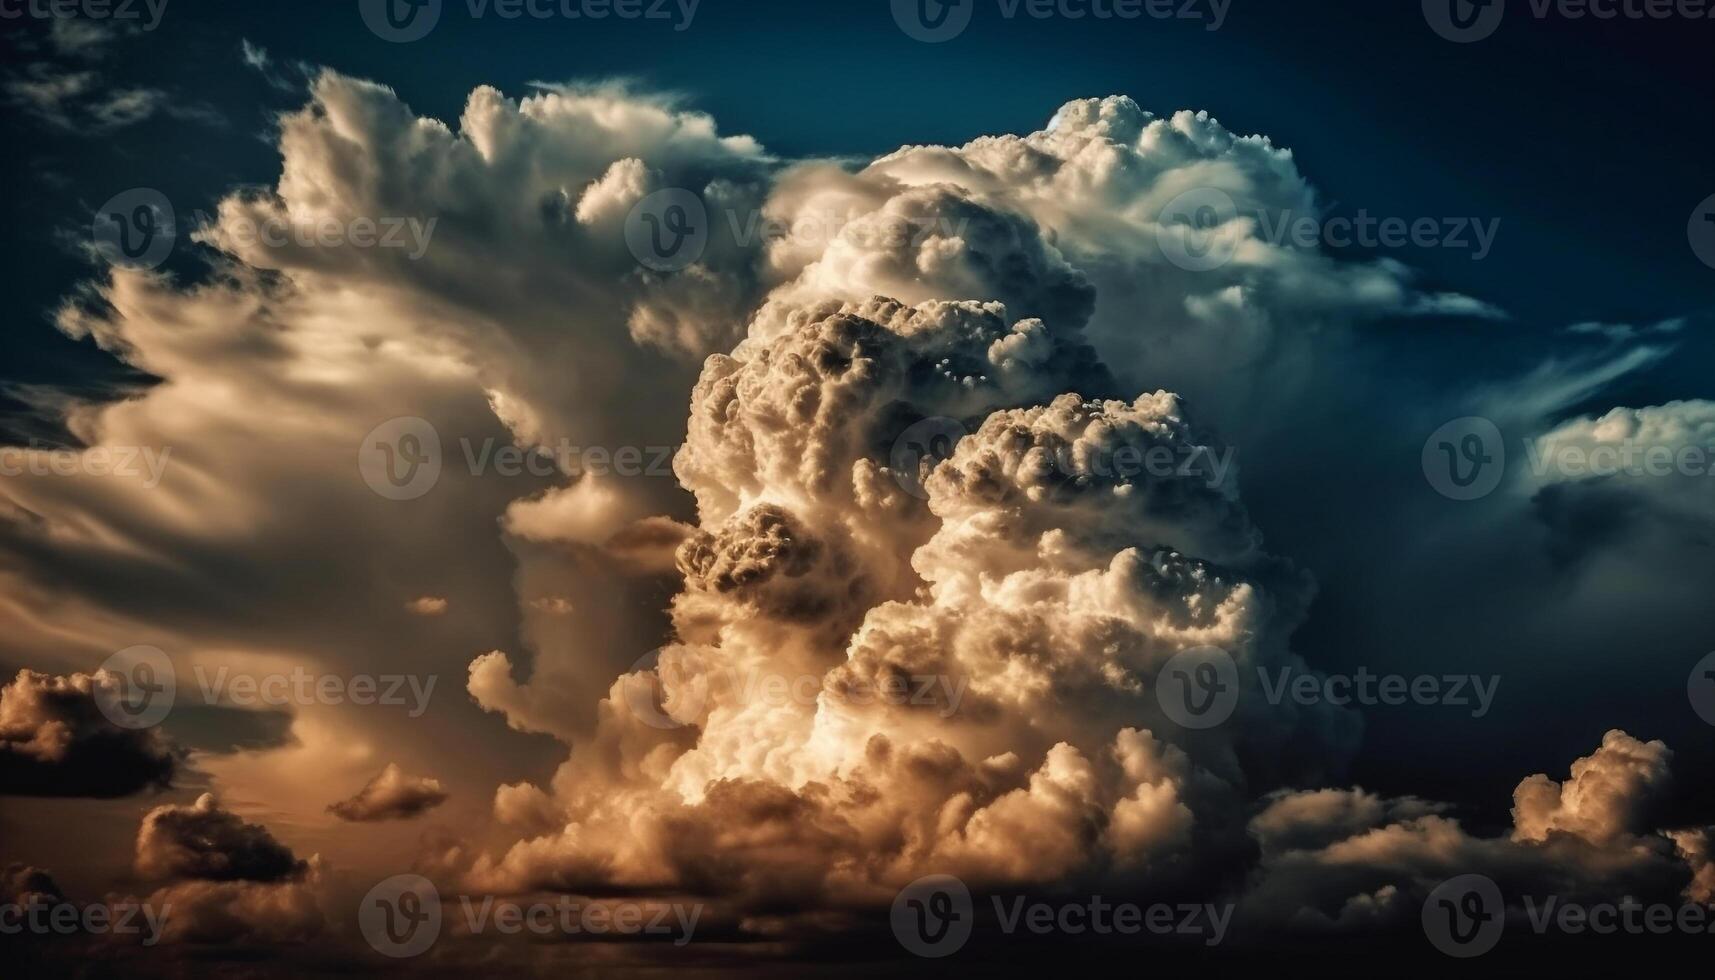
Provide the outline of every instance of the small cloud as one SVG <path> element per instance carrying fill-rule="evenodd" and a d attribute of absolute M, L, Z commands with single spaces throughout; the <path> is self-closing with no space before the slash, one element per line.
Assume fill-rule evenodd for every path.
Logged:
<path fill-rule="evenodd" d="M 395 764 L 390 764 L 353 797 L 330 805 L 327 810 L 345 821 L 354 822 L 372 822 L 415 817 L 445 802 L 449 795 L 438 780 L 408 775 Z"/>
<path fill-rule="evenodd" d="M 292 91 L 296 87 L 282 75 L 274 69 L 273 60 L 266 49 L 251 42 L 246 38 L 241 38 L 241 57 L 246 66 L 260 74 L 269 85 L 283 91 Z"/>
<path fill-rule="evenodd" d="M 1675 334 L 1682 330 L 1686 323 L 1685 318 L 1673 318 L 1640 327 L 1629 324 L 1597 322 L 1593 321 L 1577 323 L 1566 328 L 1567 333 L 1576 335 L 1600 337 L 1619 342 L 1625 342 L 1648 336 L 1655 336 Z"/>
<path fill-rule="evenodd" d="M 428 617 L 440 616 L 446 613 L 450 605 L 449 600 L 443 597 L 424 596 L 412 600 L 406 604 L 406 609 L 416 615 Z"/>

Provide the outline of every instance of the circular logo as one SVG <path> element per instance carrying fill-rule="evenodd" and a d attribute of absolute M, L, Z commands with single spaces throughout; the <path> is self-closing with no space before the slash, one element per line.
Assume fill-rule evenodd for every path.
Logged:
<path fill-rule="evenodd" d="M 891 5 L 894 19 L 903 32 L 914 40 L 927 43 L 940 43 L 958 37 L 968 26 L 972 18 L 976 0 L 892 0 Z"/>
<path fill-rule="evenodd" d="M 160 724 L 172 710 L 176 696 L 176 672 L 169 657 L 160 649 L 150 646 L 132 646 L 107 657 L 98 670 L 107 676 L 98 676 L 95 692 L 96 706 L 108 720 L 119 727 L 130 729 L 145 729 Z"/>
<path fill-rule="evenodd" d="M 1467 958 L 1479 956 L 1492 950 L 1499 941 L 1505 926 L 1505 905 L 1496 882 L 1483 875 L 1469 874 L 1449 879 L 1438 886 L 1427 897 L 1422 912 L 1422 923 L 1426 936 L 1437 949 L 1450 957 Z"/>
<path fill-rule="evenodd" d="M 414 957 L 428 950 L 438 938 L 442 921 L 442 909 L 438 891 L 428 879 L 416 874 L 401 874 L 386 879 L 371 889 L 362 900 L 358 913 L 360 930 L 371 947 L 383 955 L 396 958 Z"/>
<path fill-rule="evenodd" d="M 953 955 L 967 943 L 974 925 L 974 908 L 970 892 L 961 880 L 951 875 L 939 874 L 919 878 L 903 888 L 893 901 L 890 916 L 892 929 L 901 946 L 915 955 L 927 958 L 939 958 Z"/>
<path fill-rule="evenodd" d="M 134 188 L 111 197 L 95 214 L 92 223 L 92 235 L 98 254 L 111 263 L 139 269 L 152 269 L 165 262 L 172 252 L 176 236 L 174 209 L 165 194 L 152 188 Z"/>
<path fill-rule="evenodd" d="M 1485 497 L 1497 488 L 1504 474 L 1506 457 L 1504 439 L 1498 427 L 1490 420 L 1480 417 L 1464 417 L 1447 422 L 1432 433 L 1421 451 L 1421 463 L 1426 479 L 1437 492 L 1453 500 L 1468 501 Z"/>
<path fill-rule="evenodd" d="M 1227 264 L 1236 254 L 1238 240 L 1231 232 L 1222 230 L 1238 217 L 1237 205 L 1229 194 L 1214 188 L 1199 188 L 1184 193 L 1170 201 L 1162 210 L 1157 223 L 1157 241 L 1163 256 L 1173 265 L 1190 272 L 1211 271 Z"/>
<path fill-rule="evenodd" d="M 401 43 L 416 41 L 428 35 L 437 24 L 442 12 L 442 0 L 359 0 L 360 14 L 364 22 L 375 35 L 388 42 Z"/>
<path fill-rule="evenodd" d="M 1498 29 L 1504 16 L 1504 0 L 1421 0 L 1424 16 L 1432 29 L 1442 38 L 1457 43 L 1469 43 L 1486 39 Z"/>
<path fill-rule="evenodd" d="M 658 272 L 677 272 L 697 262 L 706 250 L 709 239 L 709 221 L 704 203 L 697 194 L 681 188 L 669 188 L 649 194 L 633 206 L 626 219 L 625 228 L 626 243 L 636 260 L 645 267 Z"/>
<path fill-rule="evenodd" d="M 653 728 L 668 730 L 684 727 L 688 722 L 680 721 L 664 709 L 665 688 L 659 672 L 661 650 L 657 649 L 645 655 L 633 664 L 631 670 L 621 678 L 622 696 L 626 706 L 638 720 Z M 676 713 L 686 718 L 701 718 L 708 691 L 701 684 L 676 687 L 674 704 Z"/>
<path fill-rule="evenodd" d="M 949 417 L 931 417 L 916 422 L 903 431 L 894 442 L 889 457 L 889 467 L 896 481 L 903 490 L 921 499 L 928 499 L 926 480 L 935 467 L 952 456 L 958 442 L 968 434 L 968 430 L 957 420 Z"/>
<path fill-rule="evenodd" d="M 1696 256 L 1708 267 L 1715 268 L 1715 194 L 1699 204 L 1693 213 L 1688 228 L 1689 241 Z"/>
<path fill-rule="evenodd" d="M 1711 653 L 1698 662 L 1689 676 L 1687 684 L 1688 695 L 1693 709 L 1704 722 L 1715 726 L 1715 653 Z"/>
<path fill-rule="evenodd" d="M 1229 719 L 1237 706 L 1240 684 L 1237 664 L 1225 650 L 1210 645 L 1182 651 L 1164 664 L 1157 676 L 1156 691 L 1158 702 L 1169 718 L 1184 728 L 1198 730 L 1215 727 Z"/>
<path fill-rule="evenodd" d="M 358 451 L 359 470 L 364 480 L 375 493 L 387 499 L 401 501 L 417 499 L 429 493 L 439 481 L 442 468 L 442 447 L 438 432 L 429 421 L 415 417 L 397 417 L 381 424 L 366 435 Z"/>

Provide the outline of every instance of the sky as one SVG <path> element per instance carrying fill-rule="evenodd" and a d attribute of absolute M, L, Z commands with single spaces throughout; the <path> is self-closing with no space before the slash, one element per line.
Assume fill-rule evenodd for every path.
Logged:
<path fill-rule="evenodd" d="M 1715 890 L 1710 586 L 1715 554 L 1715 383 L 1710 377 L 1715 221 L 1706 5 L 1414 2 L 668 2 L 596 19 L 580 4 L 452 0 L 420 9 L 336 0 L 293 6 L 173 0 L 98 18 L 99 3 L 0 2 L 6 302 L 0 349 L 0 919 L 26 899 L 178 910 L 144 948 L 105 934 L 0 936 L 25 966 L 91 955 L 160 976 L 269 954 L 287 971 L 524 969 L 932 964 L 939 955 L 1026 966 L 1087 948 L 1076 933 L 1006 928 L 1009 895 L 1063 907 L 1096 894 L 1230 911 L 1214 951 L 1247 963 L 1335 934 L 1380 957 L 1473 951 L 1429 926 L 1445 888 L 1484 881 L 1510 931 L 1490 968 L 1567 954 L 1566 936 L 1536 935 L 1520 898 L 1706 906 Z M 408 953 L 374 917 L 430 888 L 451 923 L 470 900 L 661 915 L 662 930 L 591 943 L 586 931 L 528 942 L 471 921 Z M 979 930 L 953 950 L 906 926 L 941 914 L 950 875 Z M 1170 936 L 1120 937 L 1113 948 L 1192 955 Z M 130 711 L 164 677 L 175 693 L 161 718 Z M 1198 684 L 1224 718 L 1189 717 Z"/>

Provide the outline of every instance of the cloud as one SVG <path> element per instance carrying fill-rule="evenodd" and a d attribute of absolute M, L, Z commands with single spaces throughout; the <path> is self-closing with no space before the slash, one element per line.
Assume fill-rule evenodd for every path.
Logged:
<path fill-rule="evenodd" d="M 0 795 L 112 798 L 169 786 L 180 765 L 181 753 L 156 729 L 125 728 L 108 719 L 100 700 L 116 703 L 121 693 L 114 677 L 103 672 L 56 677 L 25 670 L 0 689 Z"/>
<path fill-rule="evenodd" d="M 979 885 L 1050 888 L 1074 880 L 1130 893 L 1242 894 L 1260 920 L 1324 927 L 1399 916 L 1434 875 L 1471 866 L 1534 881 L 1563 867 L 1596 890 L 1674 891 L 1707 863 L 1704 838 L 1661 836 L 1644 818 L 1666 751 L 1617 739 L 1563 785 L 1527 780 L 1517 839 L 1472 837 L 1443 803 L 1336 788 L 1361 738 L 1355 713 L 1259 697 L 1258 670 L 1312 670 L 1291 643 L 1315 593 L 1311 578 L 1271 549 L 1240 494 L 1231 448 L 1319 430 L 1318 399 L 1352 367 L 1342 345 L 1378 319 L 1497 313 L 1478 299 L 1424 291 L 1397 261 L 1357 262 L 1268 240 L 1261 221 L 1318 207 L 1290 152 L 1196 112 L 1157 117 L 1124 97 L 1069 102 L 1040 132 L 902 149 L 870 162 L 784 161 L 671 100 L 608 86 L 557 86 L 516 100 L 482 86 L 452 123 L 418 117 L 389 88 L 325 71 L 279 127 L 281 174 L 273 187 L 229 195 L 195 238 L 213 273 L 194 282 L 118 267 L 61 311 L 59 326 L 163 380 L 134 399 L 70 408 L 67 423 L 87 445 L 173 446 L 173 466 L 159 484 L 0 477 L 0 546 L 12 581 L 68 595 L 59 630 L 0 601 L 22 636 L 62 658 L 149 627 L 208 661 L 422 671 L 467 668 L 470 699 L 422 722 L 440 740 L 486 744 L 433 762 L 434 781 L 389 766 L 335 815 L 393 815 L 494 783 L 493 824 L 466 841 L 425 844 L 424 865 L 471 891 L 711 896 L 731 919 L 885 906 L 898 886 L 928 872 L 954 872 Z M 136 863 L 198 914 L 185 936 L 314 935 L 321 869 L 207 798 L 146 817 Z M 384 716 L 317 707 L 297 717 L 298 752 L 205 763 L 226 785 L 269 786 L 268 771 L 373 773 L 380 747 L 404 744 Z M 352 458 L 379 427 L 403 415 L 428 421 L 443 448 L 440 481 L 418 501 L 385 500 L 366 487 Z M 648 270 L 624 243 L 627 218 L 649 193 L 689 189 L 710 209 L 704 256 L 678 273 Z M 1179 723 L 1160 693 L 1173 657 L 1213 645 L 1232 658 L 1239 697 L 1231 719 L 1204 730 Z M 1652 348 L 1543 366 L 1508 409 L 1537 421 L 1662 356 Z M 1169 205 L 1207 189 L 1232 199 L 1236 214 L 1212 233 L 1231 258 L 1199 271 L 1163 250 L 1189 234 Z M 390 218 L 436 223 L 418 251 L 316 243 L 315 229 Z M 677 445 L 673 476 L 595 473 L 589 452 Z M 538 785 L 508 728 L 564 742 L 562 766 Z M 556 464 L 536 474 L 498 475 L 493 453 L 544 449 Z M 431 625 L 414 616 L 457 594 Z"/>
<path fill-rule="evenodd" d="M 190 806 L 167 805 L 155 808 L 144 817 L 137 839 L 135 869 L 147 878 L 194 879 L 213 881 L 276 881 L 301 875 L 307 867 L 259 825 L 247 823 L 221 808 L 213 795 L 205 793 Z"/>
<path fill-rule="evenodd" d="M 1562 786 L 1538 774 L 1522 781 L 1515 792 L 1514 827 L 1509 837 L 1491 838 L 1472 835 L 1439 807 L 1412 800 L 1381 800 L 1363 793 L 1329 790 L 1277 794 L 1249 825 L 1262 846 L 1262 861 L 1239 908 L 1239 920 L 1314 930 L 1374 929 L 1380 925 L 1414 923 L 1430 890 L 1443 881 L 1464 874 L 1482 874 L 1497 882 L 1510 907 L 1521 907 L 1526 895 L 1539 904 L 1550 895 L 1565 901 L 1615 901 L 1623 896 L 1642 901 L 1675 902 L 1682 892 L 1694 900 L 1706 871 L 1704 832 L 1657 829 L 1643 818 L 1668 779 L 1670 754 L 1660 742 L 1643 743 L 1620 731 L 1609 731 L 1595 753 L 1572 763 L 1573 778 Z"/>
<path fill-rule="evenodd" d="M 445 614 L 450 606 L 449 600 L 443 597 L 423 596 L 412 600 L 406 604 L 406 608 L 415 615 L 427 617 L 437 617 Z"/>
<path fill-rule="evenodd" d="M 300 860 L 261 825 L 249 823 L 221 807 L 213 795 L 204 793 L 190 806 L 166 805 L 146 813 L 137 836 L 134 866 L 141 877 L 162 882 L 142 903 L 167 911 L 163 944 L 304 941 L 324 930 L 324 872 L 319 858 Z"/>
<path fill-rule="evenodd" d="M 448 794 L 436 779 L 406 775 L 396 764 L 389 764 L 352 797 L 329 806 L 328 810 L 340 819 L 353 822 L 369 822 L 412 818 L 422 814 L 446 801 Z"/>

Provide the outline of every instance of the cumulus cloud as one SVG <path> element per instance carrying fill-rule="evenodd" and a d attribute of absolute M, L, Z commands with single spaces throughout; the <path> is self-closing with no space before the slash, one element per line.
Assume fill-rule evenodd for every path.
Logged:
<path fill-rule="evenodd" d="M 123 268 L 65 306 L 59 323 L 163 381 L 126 403 L 74 406 L 67 423 L 88 445 L 172 445 L 177 452 L 160 486 L 0 477 L 0 542 L 19 581 L 64 583 L 93 625 L 71 639 L 14 614 L 28 638 L 74 648 L 148 621 L 219 650 L 245 642 L 304 659 L 373 664 L 423 612 L 460 634 L 471 699 L 514 731 L 551 735 L 571 750 L 542 785 L 505 774 L 481 840 L 427 844 L 424 865 L 472 890 L 716 896 L 735 915 L 885 906 L 898 886 L 931 871 L 1009 887 L 1087 880 L 1122 889 L 1245 893 L 1258 918 L 1323 926 L 1386 919 L 1440 873 L 1477 867 L 1522 880 L 1570 868 L 1594 889 L 1675 890 L 1707 864 L 1707 837 L 1651 831 L 1647 803 L 1665 778 L 1666 748 L 1615 735 L 1564 784 L 1527 779 L 1513 837 L 1475 838 L 1439 803 L 1331 788 L 1359 741 L 1355 714 L 1257 697 L 1258 670 L 1312 669 L 1290 644 L 1315 592 L 1309 576 L 1272 552 L 1241 498 L 1228 440 L 1308 422 L 1283 409 L 1337 370 L 1313 355 L 1368 320 L 1419 315 L 1495 315 L 1476 299 L 1423 292 L 1398 262 L 1350 262 L 1268 238 L 1264 225 L 1318 206 L 1289 151 L 1190 111 L 1159 118 L 1125 97 L 1069 102 L 1039 133 L 903 149 L 862 165 L 784 161 L 671 101 L 607 86 L 541 88 L 519 100 L 479 87 L 455 124 L 418 117 L 386 87 L 324 71 L 279 129 L 281 175 L 274 187 L 230 195 L 198 235 L 216 273 L 194 284 Z M 314 935 L 322 870 L 207 797 L 146 816 L 135 863 L 193 913 L 182 937 Z M 404 505 L 369 492 L 350 457 L 379 424 L 405 415 L 431 422 L 449 462 L 432 494 Z M 709 245 L 680 272 L 643 269 L 624 243 L 627 216 L 651 192 L 691 189 L 709 209 Z M 1176 722 L 1159 693 L 1175 656 L 1213 645 L 1237 665 L 1238 707 L 1229 722 L 1203 730 Z M 1231 257 L 1211 269 L 1174 262 L 1175 200 L 1213 189 L 1235 205 L 1213 237 Z M 333 813 L 357 821 L 419 812 L 453 791 L 391 765 Z M 389 217 L 435 224 L 417 252 L 315 243 L 315 229 Z M 588 451 L 677 445 L 672 478 L 597 473 Z M 547 451 L 557 465 L 513 480 L 479 476 L 495 450 Z M 363 736 L 314 746 L 349 765 L 386 741 L 366 716 Z M 499 581 L 506 614 L 472 620 Z M 1584 379 L 1541 378 L 1561 403 Z M 224 584 L 243 619 L 202 598 Z M 468 657 L 514 629 L 521 647 Z M 361 635 L 305 621 L 310 606 Z"/>
<path fill-rule="evenodd" d="M 189 806 L 166 805 L 146 813 L 136 840 L 135 869 L 142 877 L 162 883 L 142 902 L 151 907 L 169 910 L 162 939 L 164 943 L 260 941 L 303 941 L 323 931 L 324 874 L 319 857 L 301 861 L 263 826 L 247 822 L 222 807 L 212 794 L 204 794 Z"/>
<path fill-rule="evenodd" d="M 25 670 L 0 690 L 0 795 L 90 797 L 104 798 L 126 796 L 152 788 L 167 788 L 180 764 L 181 754 L 158 730 L 122 727 L 108 718 L 102 707 L 116 705 L 123 694 L 115 677 L 104 672 L 56 677 Z"/>
<path fill-rule="evenodd" d="M 1413 799 L 1383 800 L 1359 791 L 1328 790 L 1279 793 L 1249 824 L 1262 849 L 1262 862 L 1240 904 L 1240 919 L 1312 929 L 1361 929 L 1416 920 L 1427 894 L 1441 882 L 1460 875 L 1483 874 L 1496 882 L 1510 906 L 1555 895 L 1566 901 L 1616 901 L 1621 897 L 1671 902 L 1681 893 L 1695 899 L 1706 882 L 1706 835 L 1700 830 L 1661 829 L 1646 818 L 1669 778 L 1670 752 L 1659 742 L 1644 743 L 1618 730 L 1608 732 L 1595 752 L 1572 763 L 1572 778 L 1563 785 L 1537 774 L 1522 781 L 1515 791 L 1514 826 L 1510 836 L 1490 838 L 1471 834 L 1442 807 Z"/>
<path fill-rule="evenodd" d="M 449 795 L 436 779 L 408 775 L 395 764 L 390 763 L 351 798 L 331 804 L 327 810 L 343 820 L 354 822 L 368 822 L 411 818 L 423 814 L 444 802 Z"/>

